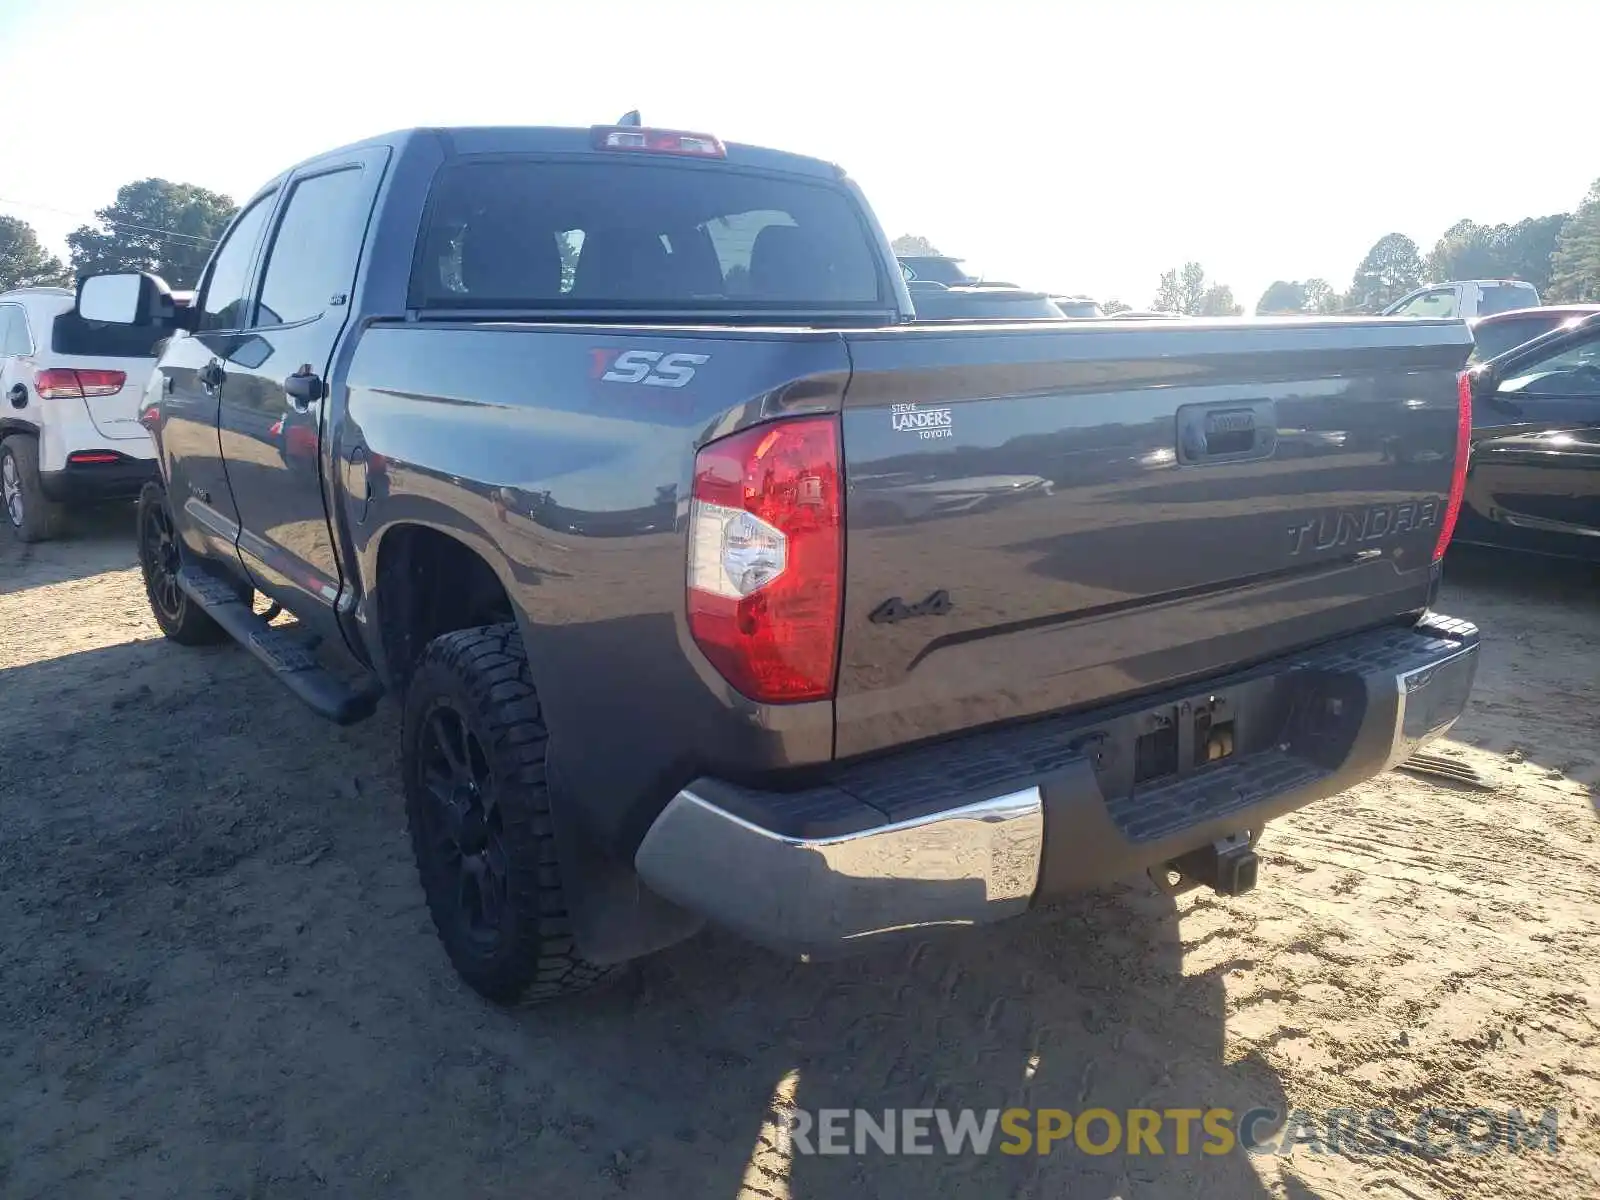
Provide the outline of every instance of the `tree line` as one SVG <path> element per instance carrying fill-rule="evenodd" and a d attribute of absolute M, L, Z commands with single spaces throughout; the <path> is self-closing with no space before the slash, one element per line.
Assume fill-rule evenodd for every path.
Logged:
<path fill-rule="evenodd" d="M 192 184 L 149 178 L 128 183 L 118 189 L 114 203 L 96 211 L 94 222 L 80 226 L 68 235 L 69 261 L 65 264 L 44 248 L 30 224 L 15 217 L 0 215 L 0 291 L 15 287 L 50 285 L 71 286 L 78 277 L 99 271 L 138 270 L 156 273 L 177 289 L 194 288 L 210 254 L 237 209 L 232 198 Z"/>
<path fill-rule="evenodd" d="M 1527 218 L 1513 224 L 1480 224 L 1466 218 L 1449 227 L 1425 256 L 1412 238 L 1395 231 L 1378 239 L 1356 267 L 1348 290 L 1340 291 L 1321 278 L 1274 280 L 1255 303 L 1256 315 L 1374 313 L 1423 285 L 1453 280 L 1491 278 L 1516 279 L 1534 284 L 1544 302 L 1600 302 L 1600 180 L 1596 180 L 1575 212 Z M 1151 309 L 1193 316 L 1233 316 L 1244 312 L 1228 285 L 1208 281 L 1202 264 L 1191 261 L 1162 273 Z M 896 253 L 939 254 L 930 241 L 918 234 L 894 239 Z M 1101 303 L 1107 314 L 1131 309 L 1129 305 L 1113 298 Z"/>

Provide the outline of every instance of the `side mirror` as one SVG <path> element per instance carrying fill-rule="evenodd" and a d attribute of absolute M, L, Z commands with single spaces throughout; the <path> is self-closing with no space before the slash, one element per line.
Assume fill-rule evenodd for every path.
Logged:
<path fill-rule="evenodd" d="M 159 277 L 143 272 L 118 272 L 86 276 L 79 282 L 77 294 L 77 313 L 85 321 L 134 326 L 169 326 L 177 309 L 170 289 Z"/>

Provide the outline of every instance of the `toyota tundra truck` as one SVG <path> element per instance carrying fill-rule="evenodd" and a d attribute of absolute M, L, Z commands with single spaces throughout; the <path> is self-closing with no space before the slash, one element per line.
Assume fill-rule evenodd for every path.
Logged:
<path fill-rule="evenodd" d="M 175 644 L 238 641 L 295 696 L 336 723 L 397 710 L 404 796 L 421 886 L 446 953 L 467 983 L 494 1001 L 538 1000 L 574 991 L 713 922 L 788 953 L 814 956 L 1003 918 L 1127 875 L 1238 894 L 1256 882 L 1256 843 L 1268 821 L 1392 768 L 1450 727 L 1468 701 L 1479 645 L 1475 627 L 1431 611 L 1463 491 L 1471 401 L 1461 373 L 1473 343 L 1460 320 L 919 323 L 889 243 L 855 185 L 835 165 L 695 133 L 630 126 L 419 129 L 376 138 L 296 165 L 260 189 L 231 223 L 188 306 L 148 273 L 92 275 L 78 289 L 83 318 L 149 327 L 164 342 L 137 414 L 157 448 L 160 472 L 138 503 L 138 555 L 156 622 Z M 1279 430 L 1328 434 L 1326 454 L 1288 458 Z"/>

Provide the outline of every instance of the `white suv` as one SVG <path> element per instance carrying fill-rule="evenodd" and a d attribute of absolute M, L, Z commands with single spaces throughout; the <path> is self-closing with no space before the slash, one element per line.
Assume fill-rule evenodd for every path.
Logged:
<path fill-rule="evenodd" d="M 0 504 L 13 534 L 28 542 L 44 540 L 60 532 L 65 505 L 136 496 L 144 482 L 157 476 L 153 443 L 138 419 L 138 408 L 154 362 L 156 342 L 164 335 L 147 329 L 89 323 L 78 316 L 72 290 L 40 286 L 0 293 Z"/>

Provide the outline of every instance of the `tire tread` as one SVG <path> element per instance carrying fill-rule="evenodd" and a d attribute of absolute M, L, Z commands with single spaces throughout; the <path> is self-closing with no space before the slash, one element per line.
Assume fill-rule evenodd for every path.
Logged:
<path fill-rule="evenodd" d="M 473 710 L 467 714 L 487 752 L 495 775 L 503 830 L 512 866 L 507 898 L 514 914 L 515 945 L 492 956 L 474 954 L 456 939 L 449 902 L 431 883 L 422 806 L 426 803 L 408 762 L 406 772 L 408 823 L 418 870 L 433 921 L 455 970 L 479 993 L 500 1004 L 538 1003 L 584 991 L 615 973 L 617 968 L 585 961 L 574 944 L 550 813 L 545 764 L 548 734 L 517 626 L 500 624 L 446 633 L 430 642 L 419 659 L 406 702 L 405 753 L 413 756 L 420 711 L 436 671 L 452 676 Z"/>

